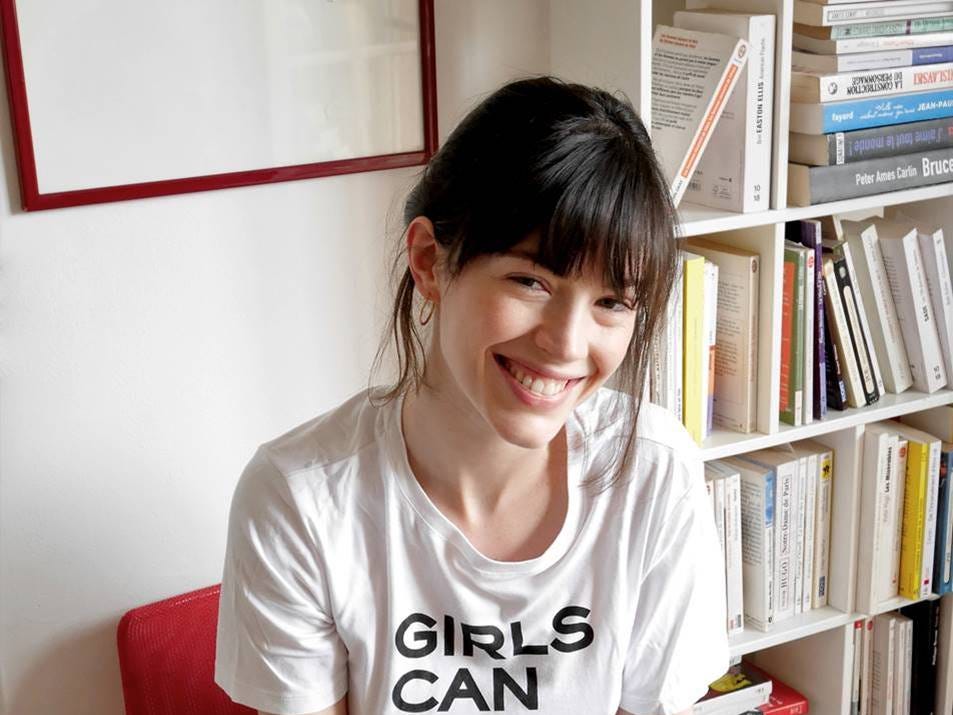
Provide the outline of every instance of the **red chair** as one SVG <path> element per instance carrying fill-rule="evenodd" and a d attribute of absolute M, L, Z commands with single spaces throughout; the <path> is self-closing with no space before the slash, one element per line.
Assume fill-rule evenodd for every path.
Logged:
<path fill-rule="evenodd" d="M 213 681 L 215 648 L 220 586 L 219 584 L 132 609 L 124 614 L 117 627 L 117 643 L 126 715 L 257 715 L 255 710 L 233 702 Z"/>

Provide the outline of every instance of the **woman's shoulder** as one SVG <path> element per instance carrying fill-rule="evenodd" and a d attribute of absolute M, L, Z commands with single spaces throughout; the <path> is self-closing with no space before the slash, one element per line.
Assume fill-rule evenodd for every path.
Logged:
<path fill-rule="evenodd" d="M 377 395 L 378 388 L 366 388 L 354 394 L 338 405 L 263 443 L 259 449 L 266 454 L 275 469 L 287 477 L 305 471 L 347 462 L 358 457 L 366 448 L 379 446 L 382 412 L 393 405 L 389 402 L 383 404 L 370 398 Z"/>
<path fill-rule="evenodd" d="M 691 460 L 699 456 L 699 448 L 687 430 L 671 411 L 646 400 L 640 405 L 636 428 L 636 438 L 641 448 L 683 455 Z M 576 414 L 589 441 L 614 441 L 625 437 L 626 422 L 624 417 L 631 414 L 633 407 L 632 397 L 625 393 L 603 386 L 588 400 L 577 407 Z"/>

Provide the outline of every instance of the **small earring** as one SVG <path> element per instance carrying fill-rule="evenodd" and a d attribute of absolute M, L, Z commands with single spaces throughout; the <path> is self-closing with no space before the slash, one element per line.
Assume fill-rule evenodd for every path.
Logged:
<path fill-rule="evenodd" d="M 425 326 L 431 319 L 433 315 L 435 306 L 434 302 L 428 299 L 427 298 L 421 306 L 419 313 L 419 321 L 421 326 Z M 429 310 L 427 314 L 424 318 L 424 311 L 429 305 Z"/>

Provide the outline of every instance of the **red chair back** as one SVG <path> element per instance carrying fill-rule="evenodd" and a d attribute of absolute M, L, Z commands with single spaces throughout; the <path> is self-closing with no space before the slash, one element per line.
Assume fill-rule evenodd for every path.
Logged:
<path fill-rule="evenodd" d="M 120 620 L 117 631 L 117 643 L 126 715 L 255 715 L 255 710 L 233 702 L 213 681 L 216 633 L 220 588 L 218 584 L 129 610 Z"/>

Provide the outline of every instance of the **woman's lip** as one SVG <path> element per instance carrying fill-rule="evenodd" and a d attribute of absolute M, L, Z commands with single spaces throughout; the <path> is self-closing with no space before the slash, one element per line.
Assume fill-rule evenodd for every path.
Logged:
<path fill-rule="evenodd" d="M 583 378 L 581 377 L 569 377 L 556 375 L 543 371 L 538 370 L 519 361 L 500 354 L 495 354 L 496 357 L 504 361 L 504 363 L 511 363 L 519 367 L 526 373 L 534 377 L 539 377 L 548 380 L 560 380 L 572 383 Z"/>
<path fill-rule="evenodd" d="M 516 397 L 525 404 L 531 407 L 549 409 L 562 404 L 579 380 L 569 380 L 563 390 L 555 395 L 550 396 L 538 395 L 530 391 L 516 380 L 505 364 L 505 358 L 498 356 L 496 362 L 504 380 L 508 382 Z"/>

